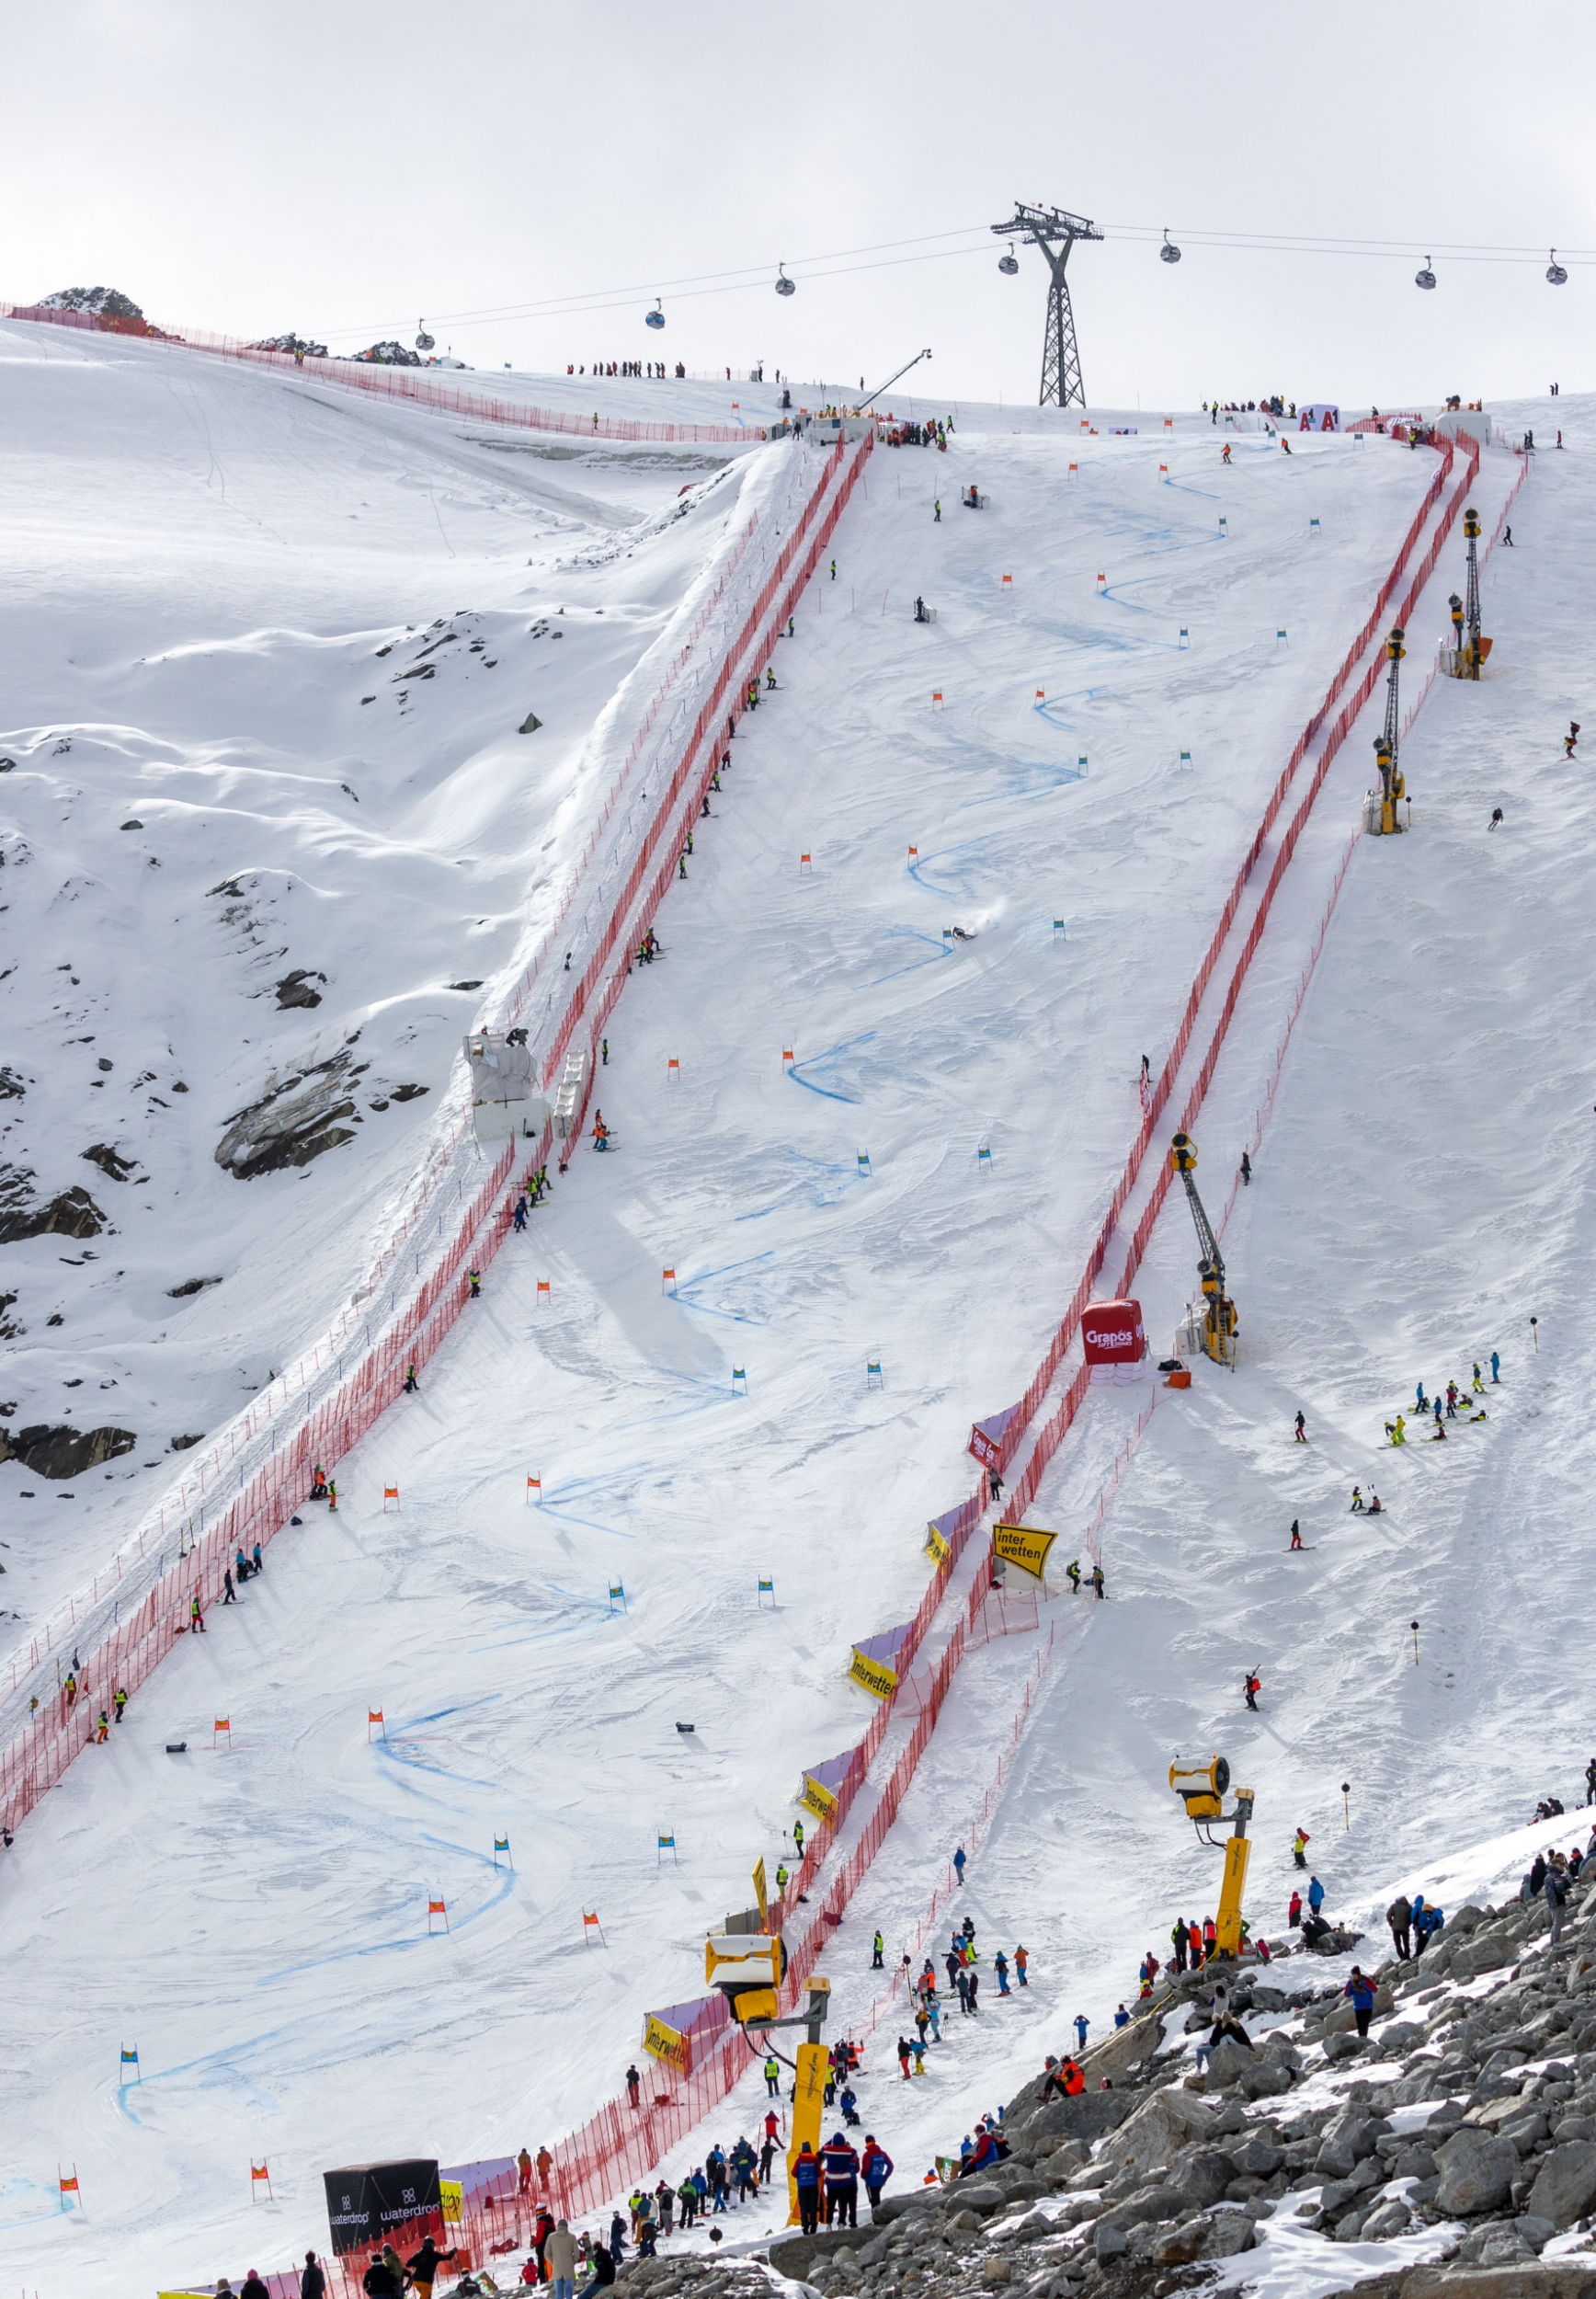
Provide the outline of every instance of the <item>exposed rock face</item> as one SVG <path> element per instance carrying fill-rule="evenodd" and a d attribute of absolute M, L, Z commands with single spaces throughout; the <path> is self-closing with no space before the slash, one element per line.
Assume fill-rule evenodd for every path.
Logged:
<path fill-rule="evenodd" d="M 81 311 L 109 319 L 139 321 L 144 316 L 141 307 L 122 292 L 103 286 L 90 288 L 75 287 L 55 292 L 40 300 L 40 308 Z"/>
<path fill-rule="evenodd" d="M 279 1009 L 302 1008 L 316 1008 L 322 1001 L 321 993 L 311 985 L 316 981 L 325 985 L 326 978 L 324 973 L 301 968 L 293 970 L 275 985 Z"/>
<path fill-rule="evenodd" d="M 120 1183 L 128 1182 L 134 1173 L 137 1161 L 125 1160 L 112 1146 L 97 1142 L 82 1153 L 86 1161 L 93 1162 L 110 1178 Z"/>
<path fill-rule="evenodd" d="M 47 1203 L 31 1202 L 32 1172 L 26 1169 L 6 1169 L 0 1176 L 0 1243 L 13 1242 L 47 1234 L 58 1234 L 79 1240 L 99 1236 L 105 1225 L 105 1216 L 84 1187 L 76 1184 Z"/>
<path fill-rule="evenodd" d="M 214 1154 L 218 1163 L 240 1179 L 307 1164 L 329 1150 L 354 1138 L 351 1129 L 337 1123 L 355 1112 L 346 1089 L 368 1065 L 354 1066 L 346 1049 L 310 1071 L 270 1081 L 258 1103 L 235 1115 Z"/>
<path fill-rule="evenodd" d="M 138 1440 L 135 1433 L 109 1426 L 83 1431 L 67 1424 L 55 1425 L 35 1424 L 9 1434 L 0 1428 L 0 1461 L 17 1458 L 30 1472 L 55 1481 L 67 1481 L 133 1449 Z"/>

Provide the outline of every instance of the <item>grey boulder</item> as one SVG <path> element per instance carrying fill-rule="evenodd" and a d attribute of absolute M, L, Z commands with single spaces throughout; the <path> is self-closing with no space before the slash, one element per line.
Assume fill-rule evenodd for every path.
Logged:
<path fill-rule="evenodd" d="M 1508 2202 L 1512 2182 L 1519 2173 L 1520 2156 L 1512 2142 L 1503 2136 L 1488 2134 L 1466 2125 L 1454 2133 L 1436 2153 L 1441 2177 L 1435 2206 L 1446 2216 L 1466 2216 L 1498 2209 Z"/>

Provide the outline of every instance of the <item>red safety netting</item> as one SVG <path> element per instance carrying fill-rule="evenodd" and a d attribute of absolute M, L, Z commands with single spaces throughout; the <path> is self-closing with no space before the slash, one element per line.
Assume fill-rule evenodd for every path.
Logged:
<path fill-rule="evenodd" d="M 204 330 L 163 331 L 144 322 L 107 318 L 89 313 L 0 303 L 0 318 L 123 336 L 302 374 L 384 398 L 401 400 L 441 413 L 507 426 L 595 439 L 676 443 L 756 444 L 769 436 L 758 427 L 644 422 L 540 408 L 438 381 L 437 372 L 351 360 L 295 356 Z"/>

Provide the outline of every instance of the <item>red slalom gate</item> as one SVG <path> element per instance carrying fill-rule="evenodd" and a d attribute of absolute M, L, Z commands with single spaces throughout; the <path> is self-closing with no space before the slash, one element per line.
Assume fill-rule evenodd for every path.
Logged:
<path fill-rule="evenodd" d="M 542 409 L 439 382 L 435 372 L 349 360 L 294 356 L 203 330 L 165 331 L 142 322 L 119 321 L 86 313 L 0 303 L 0 317 L 136 338 L 171 349 L 188 349 L 302 375 L 388 399 L 400 400 L 447 415 L 596 440 L 757 445 L 769 436 L 764 429 L 731 426 L 654 423 Z"/>

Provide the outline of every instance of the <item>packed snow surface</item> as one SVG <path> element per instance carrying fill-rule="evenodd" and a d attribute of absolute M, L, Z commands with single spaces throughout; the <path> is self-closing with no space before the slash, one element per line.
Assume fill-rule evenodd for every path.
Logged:
<path fill-rule="evenodd" d="M 1157 1067 L 1266 795 L 1389 566 L 1434 462 L 1384 441 L 1236 440 L 1228 471 L 1207 424 L 1140 417 L 1134 439 L 965 407 L 948 452 L 877 451 L 751 719 L 614 1020 L 598 1092 L 616 1153 L 579 1150 L 410 1399 L 340 1465 L 338 1516 L 312 1509 L 30 1818 L 7 1858 L 6 2261 L 45 2293 L 277 2266 L 325 2236 L 320 2171 L 382 2155 L 496 2156 L 558 2136 L 616 2090 L 647 2010 L 699 1993 L 702 1939 L 789 1839 L 800 1769 L 858 1741 L 871 1704 L 846 1675 L 851 1642 L 909 1618 L 925 1584 L 924 1522 L 969 1491 L 968 1424 L 1020 1394 L 1071 1291 L 1136 1123 L 1139 1056 Z M 0 330 L 9 413 L 6 845 L 8 1163 L 44 1202 L 82 1181 L 117 1234 L 7 1243 L 10 1421 L 135 1429 L 137 1450 L 64 1486 L 0 1467 L 13 1637 L 76 1582 L 156 1492 L 170 1438 L 212 1428 L 335 1311 L 405 1186 L 478 999 L 551 916 L 692 587 L 792 450 L 513 452 L 475 428 L 181 353 Z M 1043 1687 L 961 1894 L 987 1952 L 1025 1940 L 1032 1987 L 948 2035 L 920 2084 L 898 2084 L 890 2006 L 868 2052 L 865 2112 L 911 2179 L 1088 2015 L 1101 2024 L 1178 1913 L 1206 1914 L 1217 1878 L 1164 1781 L 1170 1757 L 1222 1748 L 1258 1798 L 1252 1912 L 1280 1927 L 1298 1821 L 1340 1915 L 1375 1922 L 1392 1890 L 1511 1877 L 1514 1839 L 1468 1854 L 1583 1769 L 1561 1687 L 1589 1638 L 1573 1545 L 1590 1469 L 1585 1030 L 1591 799 L 1560 747 L 1589 657 L 1573 567 L 1591 410 L 1572 398 L 1486 578 L 1489 677 L 1432 693 L 1404 750 L 1414 835 L 1358 844 L 1226 1245 L 1242 1359 L 1180 1391 L 1096 1389 L 1032 1512 L 1070 1554 L 1139 1410 L 1158 1399 L 1102 1528 L 1110 1601 L 1044 1599 Z M 869 2018 L 871 1930 L 902 1954 L 1004 1751 L 1039 1638 L 1013 1635 L 967 1656 L 901 1816 L 827 1957 L 840 2023 Z M 1362 796 L 1374 718 L 1353 734 L 1285 882 L 1196 1133 L 1217 1218 Z M 213 1151 L 268 1080 L 345 1060 L 349 1136 L 306 1165 L 235 1179 Z M 1499 1349 L 1486 1421 L 1384 1450 L 1383 1422 Z M 1172 1197 L 1137 1285 L 1157 1356 L 1192 1289 L 1194 1240 Z M 1415 692 L 1463 565 L 1452 542 L 1409 643 Z M 753 2092 L 733 2098 L 685 2159 L 756 2122 Z M 1488 535 L 1514 473 L 1493 454 L 1479 481 Z M 78 2164 L 87 2211 L 56 2211 L 56 2161 Z M 249 2158 L 270 2160 L 276 2204 L 250 2210 Z M 299 969 L 321 1005 L 279 1005 L 277 984 Z M 148 1183 L 82 1161 L 100 1142 Z"/>

